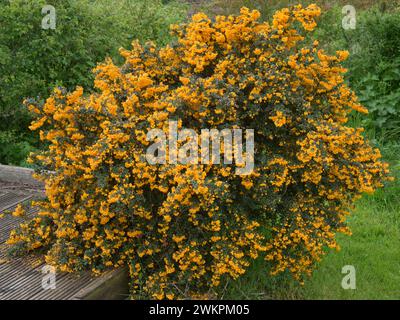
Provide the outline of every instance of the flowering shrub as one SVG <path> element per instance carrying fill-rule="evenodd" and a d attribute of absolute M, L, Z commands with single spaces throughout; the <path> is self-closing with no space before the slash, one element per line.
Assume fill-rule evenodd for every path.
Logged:
<path fill-rule="evenodd" d="M 302 42 L 306 33 L 314 30 L 320 10 L 313 4 L 304 9 L 301 5 L 276 12 L 271 24 L 257 21 L 260 13 L 243 8 L 239 16 L 219 16 L 214 23 L 202 13 L 194 15 L 190 23 L 171 28 L 178 39 L 177 43 L 159 49 L 150 43 L 142 46 L 134 42 L 132 51 L 120 50 L 126 64 L 119 68 L 109 60 L 95 69 L 97 92 L 86 96 L 80 87 L 70 93 L 58 87 L 43 105 L 28 100 L 29 109 L 38 117 L 29 128 L 40 131 L 41 139 L 49 143 L 48 150 L 31 156 L 31 161 L 40 168 L 56 172 L 41 171 L 38 177 L 46 183 L 47 200 L 36 203 L 40 209 L 38 216 L 29 220 L 12 233 L 8 242 L 24 252 L 40 248 L 46 252 L 46 261 L 64 271 L 77 271 L 90 268 L 96 272 L 123 265 L 129 265 L 133 297 L 161 298 L 198 297 L 231 278 L 235 279 L 245 273 L 252 260 L 261 256 L 272 263 L 272 275 L 288 270 L 299 280 L 311 271 L 314 262 L 319 260 L 326 247 L 336 248 L 335 233 L 347 232 L 345 218 L 353 201 L 364 192 L 372 192 L 388 178 L 387 165 L 380 161 L 380 153 L 363 138 L 361 130 L 345 126 L 349 111 L 367 112 L 357 102 L 356 95 L 344 84 L 341 63 L 348 54 L 339 50 L 335 56 L 326 55 L 316 41 L 311 45 Z M 255 167 L 250 175 L 234 175 L 234 164 L 177 164 L 149 165 L 145 158 L 148 142 L 145 136 L 150 129 L 157 128 L 167 132 L 170 119 L 176 120 L 179 126 L 199 130 L 203 128 L 253 128 L 255 132 Z"/>

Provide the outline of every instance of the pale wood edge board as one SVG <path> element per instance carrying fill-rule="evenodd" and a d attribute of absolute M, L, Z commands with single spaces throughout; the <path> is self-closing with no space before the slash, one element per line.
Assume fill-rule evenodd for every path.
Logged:
<path fill-rule="evenodd" d="M 20 167 L 5 165 L 0 164 L 0 182 L 9 183 L 16 184 L 14 183 L 22 184 L 26 184 L 40 187 L 44 186 L 42 182 L 38 181 L 32 177 L 34 170 L 32 169 Z"/>
<path fill-rule="evenodd" d="M 115 270 L 110 271 L 103 275 L 98 277 L 96 280 L 86 287 L 77 292 L 71 299 L 74 300 L 124 300 L 128 298 L 129 294 L 129 283 L 128 272 L 126 267 L 122 267 Z"/>

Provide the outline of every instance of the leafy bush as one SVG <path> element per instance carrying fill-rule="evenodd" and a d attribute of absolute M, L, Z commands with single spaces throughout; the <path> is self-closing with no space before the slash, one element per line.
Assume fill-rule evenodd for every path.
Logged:
<path fill-rule="evenodd" d="M 153 40 L 162 44 L 168 42 L 170 38 L 166 31 L 170 23 L 180 21 L 187 11 L 184 6 L 172 1 L 166 6 L 159 1 L 131 0 L 120 1 L 116 4 L 109 1 L 99 0 L 95 1 L 85 0 L 54 0 L 50 1 L 40 0 L 18 0 L 10 1 L 0 0 L 0 24 L 2 28 L 0 35 L 0 132 L 4 132 L 8 135 L 15 133 L 13 138 L 23 144 L 32 144 L 38 146 L 38 139 L 30 134 L 28 128 L 31 119 L 22 104 L 23 99 L 30 97 L 47 97 L 53 87 L 59 85 L 72 89 L 78 84 L 88 89 L 93 80 L 90 70 L 107 56 L 118 59 L 118 47 L 129 45 L 132 39 Z M 43 16 L 40 9 L 47 4 L 53 5 L 56 10 L 56 30 L 46 30 L 41 27 Z M 0 163 L 8 163 L 9 159 L 25 159 L 26 153 L 14 156 L 7 154 L 3 151 L 0 157 Z"/>
<path fill-rule="evenodd" d="M 344 220 L 354 200 L 364 192 L 371 193 L 387 179 L 387 164 L 380 161 L 380 153 L 363 138 L 361 129 L 346 127 L 347 115 L 352 110 L 366 112 L 344 82 L 342 64 L 348 53 L 340 50 L 333 57 L 318 48 L 318 42 L 304 43 L 304 35 L 313 30 L 320 11 L 316 5 L 305 8 L 298 6 L 277 11 L 271 24 L 258 22 L 259 12 L 243 8 L 239 16 L 219 16 L 214 23 L 204 14 L 195 14 L 190 23 L 172 27 L 179 42 L 159 49 L 151 42 L 143 46 L 135 42 L 131 51 L 121 50 L 126 63 L 119 68 L 109 60 L 96 68 L 94 84 L 98 91 L 86 96 L 80 86 L 73 93 L 57 87 L 45 103 L 27 101 L 36 118 L 30 129 L 41 130 L 41 138 L 50 143 L 50 148 L 31 157 L 34 166 L 56 172 L 41 171 L 38 177 L 46 183 L 47 200 L 36 203 L 40 209 L 38 217 L 28 220 L 11 233 L 8 243 L 21 252 L 42 248 L 46 253 L 46 261 L 64 271 L 77 271 L 90 268 L 96 272 L 128 264 L 132 280 L 132 296 L 156 298 L 198 297 L 245 273 L 253 260 L 261 256 L 272 263 L 272 275 L 288 270 L 300 281 L 303 275 L 311 273 L 314 262 L 319 260 L 327 247 L 336 248 L 335 233 L 348 231 Z M 197 132 L 204 128 L 255 128 L 255 169 L 250 175 L 235 175 L 235 164 L 148 164 L 145 155 L 150 142 L 145 138 L 150 129 L 157 128 L 167 133 L 170 119 L 178 120 L 179 127 L 193 128 Z M 25 214 L 20 206 L 13 215 Z"/>
<path fill-rule="evenodd" d="M 0 131 L 0 146 L 1 144 L 0 153 L 0 158 L 3 159 L 4 163 L 10 164 L 19 165 L 23 164 L 25 166 L 29 165 L 25 162 L 26 158 L 26 155 L 36 150 L 31 146 L 31 144 L 24 140 L 19 137 L 17 133 L 10 131 L 3 131 L 5 132 Z"/>
<path fill-rule="evenodd" d="M 353 42 L 358 44 L 359 52 L 351 62 L 351 70 L 355 72 L 351 80 L 359 95 L 361 101 L 368 109 L 370 113 L 369 122 L 365 124 L 370 127 L 376 128 L 387 138 L 399 141 L 400 136 L 400 51 L 400 40 L 398 36 L 400 29 L 400 13 L 383 13 L 376 10 L 367 12 L 360 18 L 359 28 L 351 39 L 357 39 Z"/>
<path fill-rule="evenodd" d="M 370 131 L 374 131 L 385 139 L 399 140 L 400 134 L 399 126 L 400 122 L 400 74 L 400 39 L 397 35 L 400 31 L 400 13 L 394 10 L 382 13 L 382 7 L 375 6 L 365 11 L 357 11 L 357 26 L 355 30 L 343 30 L 341 26 L 342 13 L 340 7 L 334 7 L 321 18 L 321 24 L 316 35 L 320 39 L 324 39 L 328 43 L 327 47 L 331 50 L 344 47 L 353 53 L 345 65 L 349 70 L 348 81 L 359 97 L 361 102 L 369 111 L 369 116 L 365 118 L 363 123 Z"/>

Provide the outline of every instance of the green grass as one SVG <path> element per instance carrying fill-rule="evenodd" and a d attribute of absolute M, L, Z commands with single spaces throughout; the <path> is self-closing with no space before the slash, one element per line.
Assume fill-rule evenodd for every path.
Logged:
<path fill-rule="evenodd" d="M 349 225 L 353 233 L 352 236 L 338 235 L 338 241 L 342 249 L 338 252 L 330 251 L 316 267 L 311 278 L 306 280 L 304 286 L 299 285 L 286 274 L 274 278 L 269 276 L 267 272 L 268 268 L 263 261 L 256 261 L 247 273 L 242 278 L 229 284 L 223 294 L 225 299 L 385 299 L 400 299 L 400 144 L 392 144 L 380 147 L 386 160 L 391 164 L 391 172 L 396 179 L 372 195 L 366 195 L 357 202 L 356 208 L 348 220 Z M 344 276 L 341 272 L 344 265 L 354 265 L 356 272 L 356 290 L 343 290 L 341 283 Z"/>
<path fill-rule="evenodd" d="M 342 248 L 339 253 L 333 252 L 329 253 L 315 271 L 312 278 L 307 281 L 301 293 L 304 298 L 313 299 L 400 299 L 400 239 L 399 235 L 400 225 L 399 211 L 386 210 L 377 206 L 372 201 L 366 200 L 365 203 L 360 204 L 354 214 L 349 221 L 353 231 L 353 237 L 338 237 Z M 341 286 L 343 275 L 340 270 L 346 265 L 353 265 L 356 270 L 356 282 L 357 288 L 353 290 L 344 290 Z"/>

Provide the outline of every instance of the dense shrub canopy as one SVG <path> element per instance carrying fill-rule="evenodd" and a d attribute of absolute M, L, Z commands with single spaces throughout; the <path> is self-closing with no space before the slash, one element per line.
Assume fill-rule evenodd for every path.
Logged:
<path fill-rule="evenodd" d="M 121 50 L 126 63 L 120 68 L 109 60 L 95 69 L 97 92 L 86 96 L 80 87 L 70 93 L 58 87 L 45 104 L 28 101 L 29 109 L 38 117 L 30 129 L 40 131 L 40 137 L 50 143 L 49 150 L 31 156 L 33 164 L 56 173 L 39 175 L 46 183 L 47 200 L 39 202 L 40 214 L 12 233 L 9 243 L 24 251 L 43 247 L 48 262 L 66 272 L 90 268 L 99 272 L 109 267 L 129 265 L 132 281 L 132 292 L 136 297 L 169 298 L 203 294 L 231 278 L 236 278 L 245 273 L 252 260 L 261 257 L 271 262 L 273 275 L 288 270 L 298 279 L 309 272 L 327 247 L 336 248 L 335 233 L 347 231 L 345 218 L 354 199 L 381 186 L 388 174 L 387 165 L 380 161 L 380 153 L 363 138 L 361 129 L 346 127 L 347 115 L 351 110 L 365 112 L 350 89 L 344 84 L 342 63 L 348 52 L 338 51 L 335 56 L 326 55 L 316 40 L 311 46 L 304 42 L 304 34 L 313 30 L 320 11 L 316 5 L 305 8 L 298 6 L 277 11 L 271 23 L 258 22 L 259 13 L 243 8 L 238 16 L 219 16 L 213 22 L 203 14 L 194 14 L 191 23 L 172 27 L 178 43 L 158 49 L 152 42 L 142 46 L 134 42 L 132 50 Z M 250 175 L 234 175 L 234 164 L 204 165 L 179 164 L 149 165 L 144 156 L 149 143 L 145 136 L 152 127 L 167 131 L 170 119 L 177 120 L 181 128 L 251 128 L 255 130 L 255 169 Z M 24 214 L 20 207 L 17 214 Z"/>

